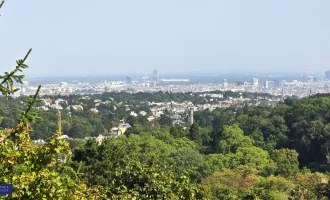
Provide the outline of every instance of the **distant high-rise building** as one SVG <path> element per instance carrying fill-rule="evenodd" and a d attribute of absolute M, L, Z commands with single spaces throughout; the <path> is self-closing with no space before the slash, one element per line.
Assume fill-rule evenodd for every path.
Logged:
<path fill-rule="evenodd" d="M 21 91 L 21 95 L 24 95 L 24 91 L 23 84 L 19 85 L 21 86 L 20 93 Z"/>
<path fill-rule="evenodd" d="M 271 89 L 275 87 L 275 82 L 273 81 L 266 81 L 266 89 Z"/>
<path fill-rule="evenodd" d="M 228 87 L 228 83 L 227 79 L 224 79 L 224 85 L 223 83 L 224 88 L 227 88 Z"/>
<path fill-rule="evenodd" d="M 189 111 L 188 122 L 191 126 L 194 122 L 194 109 L 192 106 Z"/>
<path fill-rule="evenodd" d="M 239 86 L 245 85 L 244 84 L 244 82 L 239 80 L 240 81 L 236 81 L 236 85 Z"/>
<path fill-rule="evenodd" d="M 284 92 L 284 88 L 282 86 L 281 93 L 281 102 L 284 103 L 285 97 Z"/>
<path fill-rule="evenodd" d="M 145 85 L 145 87 L 150 87 L 150 83 L 148 81 Z"/>
<path fill-rule="evenodd" d="M 67 82 L 60 82 L 60 88 L 65 88 L 69 85 L 68 84 Z"/>
<path fill-rule="evenodd" d="M 307 82 L 311 82 L 310 83 L 314 81 L 314 76 L 308 76 L 307 78 Z"/>
<path fill-rule="evenodd" d="M 301 81 L 304 82 L 308 82 L 308 76 L 306 75 L 302 75 L 301 77 Z"/>
<path fill-rule="evenodd" d="M 252 83 L 253 87 L 257 88 L 259 86 L 259 82 L 258 78 L 253 78 Z"/>
<path fill-rule="evenodd" d="M 330 71 L 326 71 L 324 75 L 325 75 L 325 79 L 330 80 Z"/>
<path fill-rule="evenodd" d="M 27 81 L 22 81 L 22 84 L 19 86 L 21 86 L 21 90 L 20 91 L 22 96 L 25 92 L 27 87 L 29 87 L 29 82 Z"/>
<path fill-rule="evenodd" d="M 279 79 L 276 79 L 275 81 L 274 79 L 275 87 L 280 87 L 281 85 L 281 83 Z"/>
<path fill-rule="evenodd" d="M 157 83 L 159 82 L 159 77 L 158 70 L 153 70 L 153 81 Z"/>
<path fill-rule="evenodd" d="M 132 77 L 130 76 L 126 76 L 126 84 L 132 84 Z"/>
<path fill-rule="evenodd" d="M 147 87 L 147 81 L 148 77 L 146 72 L 144 78 L 144 86 Z"/>

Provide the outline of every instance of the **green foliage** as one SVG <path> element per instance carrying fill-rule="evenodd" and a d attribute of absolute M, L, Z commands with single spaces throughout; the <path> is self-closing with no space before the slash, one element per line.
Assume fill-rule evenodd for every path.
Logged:
<path fill-rule="evenodd" d="M 172 154 L 171 153 L 175 148 L 157 139 L 150 135 L 130 135 L 127 139 L 126 137 L 110 138 L 105 141 L 99 146 L 94 141 L 90 140 L 81 148 L 75 150 L 75 156 L 73 161 L 77 163 L 81 162 L 85 163 L 84 172 L 89 184 L 94 185 L 100 185 L 108 188 L 108 197 L 115 199 L 131 198 L 144 199 L 195 199 L 198 192 L 196 186 L 190 184 L 189 179 L 185 174 L 190 174 L 186 172 L 184 167 L 191 167 L 190 171 L 194 171 L 195 167 L 193 163 L 189 163 L 188 160 L 194 158 L 198 162 L 200 161 L 195 157 L 198 152 L 189 156 L 185 160 L 181 160 L 182 156 L 187 156 L 179 149 Z M 178 165 L 174 168 L 167 164 L 170 162 L 170 155 L 172 155 L 172 160 L 176 162 L 179 160 L 187 165 L 185 166 Z"/>
<path fill-rule="evenodd" d="M 72 122 L 71 125 L 72 123 L 71 129 L 69 129 L 68 134 L 70 137 L 75 138 L 82 138 L 91 136 L 93 129 L 91 125 L 86 119 L 82 118 L 80 118 L 75 116 L 71 118 Z"/>
<path fill-rule="evenodd" d="M 312 173 L 308 171 L 304 171 L 297 174 L 296 175 L 293 180 L 296 184 L 300 186 L 299 189 L 301 190 L 305 190 L 305 189 L 309 191 L 309 193 L 315 193 L 318 186 L 323 185 L 328 183 L 328 178 L 330 178 L 326 175 L 318 172 Z"/>
<path fill-rule="evenodd" d="M 193 123 L 190 127 L 189 132 L 187 136 L 189 139 L 194 141 L 199 144 L 201 144 L 202 140 L 202 139 L 199 129 L 198 125 L 195 123 Z"/>
<path fill-rule="evenodd" d="M 216 171 L 219 171 L 227 167 L 228 167 L 229 157 L 222 154 L 210 154 L 206 156 L 205 157 L 205 162 L 203 172 L 206 176 L 210 175 Z"/>
<path fill-rule="evenodd" d="M 261 179 L 259 183 L 258 183 L 254 186 L 254 190 L 257 191 L 262 189 L 264 192 L 258 195 L 257 195 L 259 199 L 269 199 L 273 200 L 282 199 L 289 199 L 291 195 L 291 193 L 295 187 L 294 183 L 282 177 L 277 177 L 271 176 L 265 179 Z"/>
<path fill-rule="evenodd" d="M 176 126 L 174 126 L 170 128 L 170 133 L 174 138 L 178 138 L 186 136 L 185 135 L 185 133 L 182 127 Z"/>
<path fill-rule="evenodd" d="M 238 125 L 235 125 L 231 126 L 225 126 L 223 131 L 220 137 L 220 141 L 217 148 L 217 152 L 225 154 L 226 153 L 235 153 L 239 147 L 247 147 L 252 146 L 253 142 L 254 141 L 250 138 L 244 135 L 243 131 L 240 129 Z"/>
<path fill-rule="evenodd" d="M 71 111 L 71 116 L 67 111 L 63 111 L 62 131 L 75 139 L 68 140 L 70 148 L 75 152 L 69 166 L 61 164 L 55 172 L 64 178 L 58 181 L 75 180 L 80 180 L 80 186 L 75 185 L 76 189 L 87 187 L 91 194 L 95 191 L 99 191 L 102 196 L 105 192 L 108 198 L 119 199 L 128 198 L 169 198 L 240 199 L 292 199 L 307 198 L 321 199 L 327 194 L 326 185 L 327 176 L 320 174 L 300 172 L 299 166 L 306 166 L 314 169 L 328 169 L 329 157 L 327 137 L 330 129 L 327 123 L 328 115 L 324 108 L 323 115 L 314 112 L 313 117 L 302 118 L 296 115 L 301 112 L 299 108 L 294 108 L 297 102 L 292 102 L 290 106 L 282 104 L 274 107 L 246 107 L 235 114 L 229 109 L 217 109 L 212 112 L 206 111 L 196 113 L 196 123 L 186 129 L 178 126 L 172 127 L 170 123 L 146 123 L 141 117 L 131 117 L 127 118 L 134 127 L 129 134 L 115 138 L 109 138 L 99 145 L 92 140 L 86 141 L 80 138 L 106 133 L 109 128 L 118 123 L 120 118 L 129 115 L 124 106 L 117 107 L 117 112 L 107 105 L 103 105 L 105 110 L 99 109 L 101 113 L 97 115 L 82 111 Z M 53 111 L 39 113 L 43 119 L 33 124 L 29 123 L 34 130 L 31 134 L 34 139 L 51 137 L 57 129 L 57 113 Z M 2 128 L 14 126 L 21 117 L 17 114 L 11 114 L 9 110 L 15 110 L 24 116 L 23 107 L 16 100 L 12 99 L 6 104 L 0 104 L 0 113 L 3 119 L 1 124 Z M 179 185 L 184 185 L 190 195 L 183 197 Z M 68 97 L 68 101 L 78 101 L 80 96 Z M 98 98 L 95 94 L 86 104 L 93 105 L 93 99 Z M 137 184 L 132 185 L 126 180 L 133 180 Z M 298 156 L 297 152 L 308 152 L 302 154 Z M 221 174 L 224 178 L 219 178 L 216 174 Z M 245 182 L 243 186 L 235 182 Z M 316 157 L 307 157 L 317 154 L 321 154 Z M 30 112 L 36 111 L 32 106 Z M 170 189 L 176 192 L 168 193 Z M 181 175 L 186 181 L 182 182 Z M 89 187 L 84 186 L 85 181 Z M 219 141 L 215 146 L 214 141 Z M 220 179 L 221 183 L 214 180 Z M 66 184 L 66 188 L 72 187 Z M 285 182 L 281 176 L 285 177 Z"/>
<path fill-rule="evenodd" d="M 243 197 L 247 194 L 248 189 L 258 182 L 262 178 L 253 171 L 245 170 L 234 170 L 226 169 L 221 171 L 216 172 L 210 176 L 202 180 L 201 184 L 210 187 L 213 194 L 214 199 L 239 199 Z"/>
<path fill-rule="evenodd" d="M 132 198 L 141 199 L 196 199 L 197 191 L 198 193 L 197 187 L 192 186 L 189 182 L 189 179 L 184 176 L 178 176 L 172 172 L 166 170 L 162 167 L 155 165 L 151 166 L 140 164 L 139 162 L 131 164 L 132 160 L 123 168 L 116 168 L 114 176 L 112 178 L 112 184 L 108 187 L 110 187 L 110 192 L 109 196 L 114 199 Z"/>
<path fill-rule="evenodd" d="M 172 125 L 172 121 L 170 117 L 168 115 L 164 114 L 162 114 L 159 119 L 158 122 L 160 125 L 166 126 L 170 126 Z"/>
<path fill-rule="evenodd" d="M 86 140 L 82 139 L 68 139 L 67 141 L 69 144 L 70 149 L 73 151 L 73 150 L 83 146 L 84 144 L 85 146 Z"/>
<path fill-rule="evenodd" d="M 288 128 L 291 130 L 289 136 L 290 141 L 292 141 L 291 145 L 296 149 L 299 154 L 299 160 L 303 166 L 308 166 L 314 170 L 327 170 L 328 168 L 327 164 L 328 146 L 327 142 L 330 138 L 330 136 L 327 125 L 328 121 L 328 111 L 330 108 L 330 101 L 329 97 L 322 97 L 318 98 L 316 97 L 314 98 L 309 98 L 298 101 L 293 103 L 291 108 L 287 114 L 286 120 L 288 123 Z"/>
<path fill-rule="evenodd" d="M 239 147 L 235 153 L 236 154 L 228 154 L 229 160 L 229 165 L 231 168 L 235 168 L 240 166 L 244 166 L 249 167 L 249 168 L 258 170 L 261 174 L 265 175 L 269 175 L 273 173 L 276 167 L 274 162 L 271 160 L 268 152 L 254 146 L 249 146 L 251 147 Z"/>
<path fill-rule="evenodd" d="M 323 198 L 326 199 L 323 197 L 328 197 L 329 199 L 330 195 L 330 185 L 329 183 L 325 184 L 327 183 L 322 183 L 315 186 L 315 196 L 319 198 L 319 199 Z"/>
<path fill-rule="evenodd" d="M 230 121 L 234 118 L 234 114 L 232 111 L 228 110 L 215 110 L 217 111 L 213 111 L 213 114 L 211 118 L 210 116 L 210 122 L 212 122 L 212 133 L 213 145 L 212 145 L 214 152 L 217 152 L 217 148 L 220 141 L 220 138 L 223 131 L 225 125 L 229 125 Z"/>
<path fill-rule="evenodd" d="M 24 75 L 18 73 L 24 71 L 22 70 L 28 68 L 28 67 L 25 63 L 25 62 L 32 50 L 31 48 L 23 59 L 20 59 L 16 61 L 16 65 L 17 64 L 14 70 L 10 72 L 5 72 L 5 74 L 4 75 L 0 75 L 0 80 L 2 80 L 0 84 L 0 93 L 2 93 L 5 97 L 7 100 L 9 95 L 14 93 L 18 91 L 19 89 L 14 87 L 14 83 L 16 82 L 17 83 L 23 84 L 22 79 L 23 81 Z M 0 10 L 4 3 L 4 2 L 5 1 L 2 1 Z"/>
<path fill-rule="evenodd" d="M 275 175 L 281 175 L 285 177 L 291 176 L 296 174 L 297 172 L 298 174 L 299 168 L 298 153 L 294 150 L 284 149 L 280 149 L 278 150 L 273 150 L 271 153 L 271 157 L 275 162 L 277 166 L 277 168 L 275 172 Z"/>
<path fill-rule="evenodd" d="M 15 129 L 7 129 L 0 132 L 0 182 L 13 184 L 14 193 L 10 196 L 4 196 L 5 198 L 20 199 L 53 199 L 76 198 L 86 199 L 93 198 L 98 199 L 102 198 L 102 191 L 97 188 L 89 188 L 83 183 L 76 180 L 76 175 L 73 169 L 65 166 L 65 162 L 71 154 L 68 143 L 64 140 L 56 139 L 62 134 L 57 131 L 45 145 L 37 145 L 30 139 L 29 134 L 30 130 L 28 124 L 37 118 L 36 114 L 31 114 L 28 108 L 17 125 Z M 30 100 L 29 108 L 36 102 L 38 93 Z"/>
<path fill-rule="evenodd" d="M 31 111 L 34 105 L 37 103 L 41 102 L 41 101 L 38 97 L 40 90 L 41 86 L 39 85 L 37 90 L 34 96 L 31 96 L 28 100 L 28 106 L 26 110 L 26 111 L 21 114 L 19 122 L 22 123 L 26 123 L 31 122 L 33 123 L 37 121 L 35 120 L 39 120 L 42 118 L 38 117 L 39 111 L 40 110 L 35 111 Z"/>
<path fill-rule="evenodd" d="M 171 161 L 170 162 L 174 167 L 178 175 L 184 175 L 186 174 L 190 176 L 192 180 L 198 180 L 200 179 L 202 175 L 200 173 L 204 163 L 204 156 L 197 151 L 192 149 L 188 147 L 184 147 L 186 148 L 181 148 L 174 151 L 170 154 Z"/>

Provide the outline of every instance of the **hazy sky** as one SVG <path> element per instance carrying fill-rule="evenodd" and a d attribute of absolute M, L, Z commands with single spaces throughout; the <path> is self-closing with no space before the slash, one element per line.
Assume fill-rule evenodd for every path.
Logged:
<path fill-rule="evenodd" d="M 324 0 L 178 0 L 89 0 L 17 0 L 13 1 L 7 0 L 4 6 L 0 11 L 0 73 L 10 69 L 14 66 L 16 58 L 22 58 L 29 48 L 33 48 L 33 52 L 28 61 L 30 68 L 27 72 L 29 76 L 52 75 L 98 75 L 129 74 L 159 69 L 160 73 L 191 72 L 263 72 L 270 71 L 274 72 L 289 71 L 320 71 L 330 69 L 330 0 Z"/>

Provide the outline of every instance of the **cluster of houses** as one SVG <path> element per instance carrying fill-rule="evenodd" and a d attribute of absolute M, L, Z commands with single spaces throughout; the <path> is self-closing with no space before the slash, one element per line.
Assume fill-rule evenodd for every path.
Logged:
<path fill-rule="evenodd" d="M 256 99 L 244 98 L 242 96 L 238 98 L 234 98 L 230 97 L 228 99 L 224 99 L 222 94 L 204 93 L 198 95 L 204 98 L 199 105 L 193 105 L 193 103 L 188 101 L 180 102 L 182 103 L 172 101 L 170 102 L 139 102 L 142 103 L 146 103 L 150 106 L 152 114 L 149 116 L 148 120 L 151 121 L 159 117 L 163 114 L 165 110 L 170 110 L 177 114 L 181 114 L 187 111 L 189 108 L 194 107 L 194 111 L 201 110 L 210 109 L 211 111 L 217 108 L 224 108 L 232 106 L 242 106 L 246 102 L 252 103 L 256 105 L 263 103 L 270 105 L 275 104 L 281 100 L 275 97 L 273 98 L 265 99 L 261 97 L 256 97 Z M 70 110 L 84 110 L 83 106 L 78 103 L 73 105 L 68 105 L 67 101 L 60 98 L 55 100 L 49 99 L 43 99 L 44 105 L 37 108 L 47 111 L 51 109 L 61 110 L 65 109 Z M 110 104 L 115 99 L 111 98 L 109 100 L 103 101 L 99 99 L 94 99 L 94 107 L 90 108 L 89 107 L 89 111 L 96 114 L 99 113 L 98 107 L 103 104 Z M 126 109 L 129 113 L 129 115 L 136 117 L 140 115 L 141 116 L 146 116 L 148 113 L 145 111 L 141 111 L 137 113 L 131 110 L 130 107 L 133 105 L 125 105 Z M 91 100 L 91 96 L 82 96 L 79 100 Z M 117 105 L 120 106 L 124 103 L 122 102 L 118 102 Z"/>
<path fill-rule="evenodd" d="M 110 132 L 99 136 L 95 138 L 95 141 L 100 144 L 102 143 L 102 141 L 108 137 L 116 137 L 125 134 L 126 131 L 131 128 L 130 124 L 123 122 L 124 123 L 120 123 L 118 126 L 111 128 Z M 40 139 L 36 140 L 32 140 L 37 144 L 42 145 L 46 144 L 46 141 L 42 140 L 43 139 Z M 57 138 L 58 139 L 69 139 L 71 138 L 67 135 L 62 135 Z M 90 139 L 90 137 L 86 137 L 85 140 Z"/>
<path fill-rule="evenodd" d="M 224 99 L 222 94 L 203 93 L 198 96 L 203 97 L 203 99 L 200 104 L 194 104 L 190 101 L 178 102 L 170 101 L 172 102 L 139 102 L 142 104 L 147 104 L 150 108 L 151 113 L 143 110 L 137 111 L 130 110 L 134 105 L 127 105 L 122 102 L 117 102 L 113 107 L 115 111 L 119 105 L 120 106 L 125 105 L 127 114 L 134 117 L 145 116 L 149 122 L 152 122 L 159 118 L 164 114 L 168 115 L 171 118 L 173 125 L 184 125 L 193 121 L 193 112 L 209 109 L 211 111 L 218 108 L 224 108 L 233 106 L 237 107 L 241 107 L 245 104 L 250 105 L 258 105 L 265 102 L 268 105 L 275 105 L 280 99 L 268 98 L 256 97 L 256 99 L 252 99 L 240 97 L 236 98 L 231 97 Z M 63 109 L 79 111 L 85 110 L 81 102 L 74 102 L 77 104 L 69 105 L 67 101 L 61 98 L 54 100 L 49 98 L 43 100 L 44 106 L 37 107 L 46 111 L 50 109 L 63 110 Z M 122 122 L 117 127 L 113 127 L 107 134 L 101 135 L 96 138 L 96 141 L 100 143 L 104 138 L 112 136 L 116 137 L 125 133 L 131 126 L 127 123 Z M 93 100 L 94 107 L 89 109 L 90 112 L 97 114 L 99 113 L 98 107 L 103 104 L 109 104 L 114 101 L 113 97 L 105 101 L 98 99 Z M 81 96 L 79 100 L 91 100 L 91 96 Z M 37 140 L 36 143 L 40 144 L 44 144 L 45 142 L 41 140 Z M 69 137 L 64 135 L 59 139 L 64 139 Z"/>
<path fill-rule="evenodd" d="M 141 111 L 138 113 L 137 113 L 133 111 L 131 111 L 130 113 L 130 117 L 131 116 L 137 117 L 138 115 L 145 116 L 147 115 L 147 112 L 145 111 Z M 128 109 L 127 107 L 126 111 L 130 111 L 129 107 Z"/>
<path fill-rule="evenodd" d="M 97 143 L 101 144 L 103 140 L 107 138 L 108 137 L 115 137 L 125 134 L 126 131 L 131 128 L 130 124 L 126 123 L 120 123 L 117 127 L 113 127 L 110 131 L 109 133 L 102 135 L 100 135 L 95 139 Z"/>
<path fill-rule="evenodd" d="M 47 99 L 43 99 L 43 103 L 44 105 L 37 107 L 37 109 L 41 109 L 45 111 L 47 111 L 51 109 L 60 110 L 65 110 L 63 109 L 69 110 L 74 109 L 72 110 L 78 111 L 82 111 L 84 110 L 83 106 L 79 104 L 70 105 L 69 106 L 67 101 L 60 98 L 60 99 L 53 100 L 49 98 Z M 99 99 L 95 99 L 94 102 L 95 106 L 94 107 L 89 109 L 89 111 L 96 114 L 100 112 L 99 111 L 97 108 L 98 107 L 102 104 L 108 104 L 112 102 L 108 100 L 103 102 L 103 101 Z M 88 96 L 84 96 L 79 99 L 84 100 L 89 100 L 92 98 Z"/>

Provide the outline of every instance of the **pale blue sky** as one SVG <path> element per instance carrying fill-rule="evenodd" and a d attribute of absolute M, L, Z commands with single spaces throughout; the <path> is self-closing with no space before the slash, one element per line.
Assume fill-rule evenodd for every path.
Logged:
<path fill-rule="evenodd" d="M 262 72 L 271 71 L 276 72 L 287 71 L 321 71 L 330 69 L 330 0 L 324 0 L 178 0 L 130 0 L 51 0 L 7 0 L 1 12 L 0 23 L 0 72 L 11 69 L 15 63 L 15 59 L 22 57 L 29 48 L 33 48 L 33 52 L 28 61 L 30 68 L 27 72 L 29 76 L 50 75 L 108 75 L 137 73 L 159 69 L 160 73 L 191 72 Z"/>

